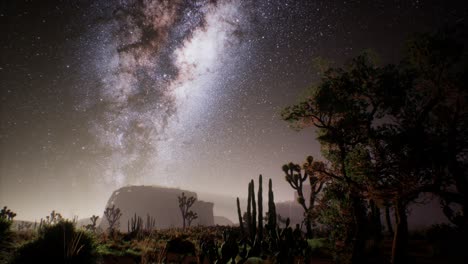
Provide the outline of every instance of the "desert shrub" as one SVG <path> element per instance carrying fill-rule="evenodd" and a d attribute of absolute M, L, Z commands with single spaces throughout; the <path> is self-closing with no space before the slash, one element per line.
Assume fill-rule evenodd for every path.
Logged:
<path fill-rule="evenodd" d="M 5 206 L 0 212 L 0 263 L 7 263 L 11 252 L 13 248 L 13 233 L 11 230 L 13 219 L 17 214 L 10 210 Z"/>
<path fill-rule="evenodd" d="M 93 237 L 90 233 L 76 229 L 73 223 L 68 221 L 61 221 L 59 223 L 41 228 L 39 231 L 38 237 L 34 240 L 21 246 L 16 253 L 12 262 L 13 264 L 20 263 L 65 263 L 69 264 L 78 263 L 96 263 L 96 246 Z"/>
<path fill-rule="evenodd" d="M 324 191 L 324 195 L 320 201 L 320 203 L 317 207 L 318 212 L 318 222 L 323 225 L 323 228 L 328 231 L 328 236 L 329 242 L 328 246 L 336 263 L 350 263 L 351 259 L 353 246 L 352 235 L 354 230 L 353 227 L 352 201 L 341 184 L 333 183 L 328 186 Z"/>
<path fill-rule="evenodd" d="M 308 239 L 307 242 L 310 250 L 313 255 L 318 256 L 322 256 L 327 257 L 331 255 L 330 248 L 331 246 L 329 240 L 326 238 L 315 238 L 313 239 Z"/>
<path fill-rule="evenodd" d="M 446 224 L 437 224 L 430 227 L 426 232 L 426 236 L 432 247 L 435 256 L 447 257 L 456 258 L 461 257 L 462 254 L 466 254 L 466 244 L 467 240 L 466 236 L 456 227 Z"/>
<path fill-rule="evenodd" d="M 196 248 L 194 244 L 188 240 L 179 237 L 171 239 L 167 242 L 166 247 L 166 262 L 172 263 L 176 262 L 191 263 L 197 263 L 196 252 Z"/>
<path fill-rule="evenodd" d="M 0 263 L 7 263 L 10 253 L 12 249 L 12 242 L 13 234 L 10 228 L 11 228 L 12 222 L 9 220 L 0 217 Z"/>

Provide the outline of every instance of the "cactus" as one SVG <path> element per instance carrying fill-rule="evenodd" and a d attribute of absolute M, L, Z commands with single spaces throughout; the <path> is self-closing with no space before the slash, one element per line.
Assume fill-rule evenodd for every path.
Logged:
<path fill-rule="evenodd" d="M 154 230 L 155 226 L 156 226 L 156 222 L 155 218 L 151 217 L 148 213 L 147 215 L 147 219 L 145 225 L 145 231 L 150 232 L 153 230 Z"/>
<path fill-rule="evenodd" d="M 274 194 L 272 188 L 272 181 L 273 180 L 269 179 L 269 196 L 268 200 L 269 216 L 269 225 L 274 228 L 277 224 L 277 219 L 276 208 L 274 200 Z"/>
<path fill-rule="evenodd" d="M 251 188 L 252 183 L 250 182 L 249 181 L 248 187 L 248 191 L 247 208 L 246 217 L 247 229 L 250 235 L 252 232 L 252 223 L 251 218 L 252 220 L 251 207 L 251 201 L 252 197 Z"/>
<path fill-rule="evenodd" d="M 262 179 L 262 175 L 259 176 L 259 177 L 258 200 L 257 198 L 258 206 L 258 236 L 257 236 L 259 241 L 262 241 L 263 239 L 263 198 Z"/>
<path fill-rule="evenodd" d="M 242 215 L 240 207 L 240 202 L 238 196 L 237 198 L 237 209 L 239 221 L 239 225 L 242 236 L 244 236 L 245 232 L 243 222 Z"/>
<path fill-rule="evenodd" d="M 251 180 L 251 193 L 252 211 L 252 223 L 251 240 L 254 241 L 255 241 L 255 239 L 257 231 L 257 220 L 256 222 L 257 214 L 255 198 L 255 195 L 254 180 Z"/>
<path fill-rule="evenodd" d="M 270 230 L 275 229 L 277 225 L 277 224 L 276 217 L 277 219 L 276 211 L 276 207 L 274 201 L 274 194 L 272 188 L 272 181 L 273 180 L 269 179 L 268 199 L 268 223 L 267 225 Z"/>
<path fill-rule="evenodd" d="M 155 219 L 148 214 L 147 215 L 146 222 L 144 223 L 142 218 L 135 213 L 133 217 L 129 220 L 128 221 L 128 228 L 127 226 L 128 233 L 133 234 L 131 235 L 136 235 L 137 238 L 142 238 L 144 232 L 150 232 L 154 229 L 155 225 Z"/>
<path fill-rule="evenodd" d="M 128 220 L 128 233 L 138 234 L 142 231 L 143 223 L 142 218 L 138 216 L 137 217 L 136 212 L 132 218 Z"/>
<path fill-rule="evenodd" d="M 295 232 L 290 226 L 290 218 L 285 219 L 285 228 L 280 228 L 277 221 L 283 220 L 276 213 L 276 207 L 274 201 L 274 196 L 271 179 L 269 179 L 268 190 L 268 207 L 267 218 L 263 220 L 263 179 L 261 174 L 259 177 L 259 186 L 257 196 L 257 202 L 255 202 L 255 195 L 254 182 L 252 179 L 248 185 L 247 211 L 242 219 L 242 215 L 239 198 L 237 198 L 238 214 L 241 230 L 241 232 L 245 232 L 238 248 L 237 256 L 241 258 L 239 263 L 244 263 L 248 258 L 263 257 L 267 255 L 275 256 L 276 263 L 293 263 L 296 257 L 307 258 L 308 243 L 302 236 L 300 230 L 297 226 Z M 234 254 L 227 254 L 227 244 L 222 247 L 226 253 L 222 253 L 223 259 L 217 263 L 226 263 Z M 268 232 L 263 232 L 263 221 L 267 221 L 265 227 Z M 248 225 L 244 231 L 243 220 Z M 310 263 L 307 259 L 305 263 Z M 225 235 L 225 242 L 227 240 Z"/>

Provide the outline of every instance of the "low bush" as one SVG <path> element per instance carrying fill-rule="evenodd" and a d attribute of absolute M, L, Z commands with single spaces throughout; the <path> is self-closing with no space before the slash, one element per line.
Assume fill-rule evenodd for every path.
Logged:
<path fill-rule="evenodd" d="M 12 222 L 6 218 L 0 217 L 0 263 L 7 263 L 8 260 L 13 247 L 13 234 L 11 230 L 11 228 Z"/>
<path fill-rule="evenodd" d="M 461 258 L 464 254 L 466 257 L 466 244 L 467 240 L 466 235 L 455 227 L 447 224 L 438 224 L 430 227 L 426 232 L 427 241 L 428 240 L 432 247 L 434 256 L 438 257 L 451 258 Z"/>
<path fill-rule="evenodd" d="M 69 264 L 80 263 L 96 263 L 97 258 L 96 247 L 93 236 L 90 233 L 76 229 L 73 223 L 68 221 L 61 221 L 56 224 L 48 226 L 45 226 L 39 230 L 38 237 L 32 241 L 21 246 L 17 251 L 12 262 L 13 264 L 36 263 L 65 263 Z"/>

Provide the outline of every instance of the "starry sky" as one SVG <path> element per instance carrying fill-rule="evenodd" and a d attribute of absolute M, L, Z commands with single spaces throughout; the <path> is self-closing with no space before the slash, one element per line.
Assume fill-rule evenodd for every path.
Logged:
<path fill-rule="evenodd" d="M 466 17 L 468 5 L 461 1 L 427 0 L 374 0 L 364 1 L 304 0 L 165 0 L 74 1 L 5 0 L 0 3 L 0 205 L 8 205 L 23 219 L 36 219 L 55 209 L 69 217 L 76 215 L 83 217 L 101 213 L 112 190 L 127 185 L 139 184 L 178 187 L 195 191 L 233 196 L 246 196 L 247 182 L 260 174 L 273 179 L 277 200 L 292 200 L 293 194 L 282 175 L 281 166 L 288 161 L 302 162 L 307 155 L 320 156 L 320 150 L 312 128 L 298 132 L 289 128 L 279 115 L 282 108 L 298 101 L 306 89 L 319 79 L 313 60 L 320 56 L 339 66 L 364 50 L 370 49 L 378 54 L 382 63 L 396 62 L 400 56 L 404 41 L 411 33 L 429 31 Z"/>

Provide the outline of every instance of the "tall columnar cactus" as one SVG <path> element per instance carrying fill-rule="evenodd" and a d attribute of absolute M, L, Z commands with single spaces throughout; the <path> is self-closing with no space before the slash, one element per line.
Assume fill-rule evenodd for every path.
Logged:
<path fill-rule="evenodd" d="M 277 224 L 275 223 L 277 222 L 276 219 L 277 218 L 276 211 L 276 207 L 274 201 L 274 194 L 272 188 L 272 181 L 273 180 L 269 179 L 268 200 L 268 223 L 267 225 L 270 230 L 272 230 L 276 229 Z"/>
<path fill-rule="evenodd" d="M 251 194 L 252 200 L 251 198 L 252 206 L 252 230 L 251 235 L 252 241 L 255 241 L 255 239 L 257 231 L 257 220 L 256 222 L 257 214 L 256 203 L 255 198 L 255 194 L 254 181 L 252 178 L 251 183 Z"/>
<path fill-rule="evenodd" d="M 240 228 L 242 236 L 244 236 L 245 232 L 243 222 L 241 210 L 240 205 L 240 201 L 238 197 L 237 198 L 237 208 L 239 223 Z"/>
<path fill-rule="evenodd" d="M 154 229 L 156 225 L 156 221 L 154 217 L 150 216 L 151 215 L 147 214 L 147 219 L 145 225 L 145 231 L 150 232 Z"/>
<path fill-rule="evenodd" d="M 262 175 L 259 175 L 259 180 L 258 199 L 257 198 L 258 206 L 258 241 L 262 241 L 263 239 L 263 198 L 262 179 Z"/>
<path fill-rule="evenodd" d="M 143 222 L 141 217 L 136 215 L 136 212 L 132 218 L 128 220 L 128 232 L 131 233 L 139 234 L 142 231 L 143 227 Z"/>
<path fill-rule="evenodd" d="M 251 234 L 252 230 L 252 219 L 251 206 L 252 194 L 251 190 L 252 182 L 249 182 L 248 187 L 248 192 L 247 207 L 246 220 L 248 233 Z"/>

